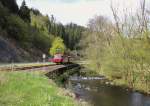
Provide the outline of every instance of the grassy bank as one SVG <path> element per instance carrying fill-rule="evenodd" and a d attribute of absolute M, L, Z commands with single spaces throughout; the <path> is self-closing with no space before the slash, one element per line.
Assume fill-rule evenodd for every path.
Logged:
<path fill-rule="evenodd" d="M 51 80 L 50 80 L 44 75 L 38 74 L 40 73 L 14 72 L 0 72 L 0 106 L 79 106 L 80 104 L 75 101 L 73 97 L 74 97 L 74 95 L 70 93 L 70 92 L 60 88 Z"/>
<path fill-rule="evenodd" d="M 83 65 L 90 71 L 86 71 L 86 74 L 84 75 L 89 76 L 93 76 L 97 75 L 95 76 L 101 75 L 106 77 L 106 80 L 107 78 L 109 82 L 110 80 L 110 83 L 116 86 L 120 86 L 127 89 L 132 91 L 136 91 L 141 92 L 141 93 L 150 95 L 150 84 L 149 79 L 150 81 L 149 77 L 150 79 L 149 75 L 150 75 L 149 73 L 143 74 L 143 71 L 137 72 L 138 71 L 137 69 L 135 73 L 135 71 L 130 74 L 129 74 L 126 76 L 125 77 L 126 73 L 112 72 L 108 70 L 108 71 L 99 70 L 97 69 L 91 64 L 91 66 Z"/>
<path fill-rule="evenodd" d="M 133 84 L 133 86 L 130 85 L 126 80 L 122 79 L 114 79 L 112 80 L 114 84 L 114 85 L 119 86 L 121 86 L 133 91 L 136 91 L 141 92 L 141 93 L 150 95 L 150 86 L 145 83 L 142 81 L 141 82 L 139 78 L 139 82 L 138 80 L 137 82 Z"/>

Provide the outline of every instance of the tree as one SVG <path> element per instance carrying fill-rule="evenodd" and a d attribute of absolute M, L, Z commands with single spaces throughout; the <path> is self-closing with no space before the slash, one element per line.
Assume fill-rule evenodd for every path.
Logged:
<path fill-rule="evenodd" d="M 0 0 L 0 1 L 2 4 L 4 6 L 8 8 L 10 12 L 14 13 L 18 13 L 18 9 L 19 11 L 18 6 L 18 4 L 17 6 L 16 0 Z"/>
<path fill-rule="evenodd" d="M 114 17 L 114 21 L 111 21 L 106 18 L 102 16 L 100 16 L 96 17 L 89 21 L 89 24 L 87 29 L 84 33 L 83 35 L 83 39 L 81 39 L 81 42 L 83 50 L 84 55 L 86 59 L 90 60 L 90 62 L 89 67 L 90 65 L 93 70 L 96 70 L 99 74 L 104 75 L 108 78 L 112 80 L 116 83 L 121 82 L 122 85 L 126 85 L 132 88 L 139 89 L 144 91 L 149 92 L 150 88 L 150 66 L 149 68 L 150 60 L 150 54 L 149 56 L 150 48 L 150 28 L 147 26 L 150 25 L 149 19 L 149 15 L 147 12 L 147 8 L 145 2 L 145 0 L 141 0 L 141 8 L 139 8 L 136 14 L 133 14 L 132 11 L 124 11 L 124 13 L 123 17 L 118 14 L 118 12 L 117 8 L 116 8 L 111 5 L 111 9 Z"/>
<path fill-rule="evenodd" d="M 19 11 L 19 16 L 26 22 L 30 23 L 31 22 L 30 15 L 30 10 L 26 5 L 26 4 L 25 0 L 23 0 L 22 4 Z"/>
<path fill-rule="evenodd" d="M 104 61 L 106 60 L 105 58 L 107 53 L 106 52 L 107 48 L 111 45 L 111 42 L 110 42 L 112 38 L 113 30 L 113 26 L 110 20 L 107 18 L 103 16 L 95 16 L 93 19 L 89 20 L 88 28 L 87 29 L 83 34 L 81 41 L 81 42 L 80 46 L 81 45 L 83 50 L 83 54 L 85 57 L 86 58 L 90 60 L 91 62 L 90 66 L 91 65 L 94 69 L 92 70 L 96 70 L 98 73 L 103 74 L 103 69 L 102 71 Z"/>
<path fill-rule="evenodd" d="M 49 53 L 53 56 L 57 53 L 62 53 L 63 54 L 64 53 L 66 48 L 62 39 L 63 38 L 57 37 L 56 37 L 53 42 L 52 44 L 52 48 L 51 46 Z"/>
<path fill-rule="evenodd" d="M 62 37 L 66 40 L 64 41 L 68 48 L 72 50 L 76 49 L 79 42 L 81 38 L 82 34 L 82 33 L 85 29 L 85 28 L 76 24 L 72 23 L 65 25 L 65 36 Z"/>

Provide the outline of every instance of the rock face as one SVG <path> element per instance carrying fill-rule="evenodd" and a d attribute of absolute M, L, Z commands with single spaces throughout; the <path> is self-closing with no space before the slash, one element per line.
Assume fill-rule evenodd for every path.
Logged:
<path fill-rule="evenodd" d="M 17 49 L 7 41 L 0 37 L 0 62 L 8 62 L 15 61 L 19 61 L 19 57 L 17 51 Z"/>
<path fill-rule="evenodd" d="M 18 43 L 10 39 L 5 38 L 1 36 L 0 37 L 0 63 L 4 63 L 17 62 L 30 62 L 41 61 L 41 56 L 39 56 L 43 53 L 42 52 L 34 49 L 33 48 L 31 52 L 30 52 L 23 49 L 18 45 L 16 44 Z"/>

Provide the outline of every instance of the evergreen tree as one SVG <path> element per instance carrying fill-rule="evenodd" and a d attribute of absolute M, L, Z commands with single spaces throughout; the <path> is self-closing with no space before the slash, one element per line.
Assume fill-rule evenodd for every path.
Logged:
<path fill-rule="evenodd" d="M 26 22 L 30 23 L 31 22 L 30 15 L 30 10 L 27 6 L 25 0 L 23 0 L 22 4 L 19 11 L 19 16 Z"/>

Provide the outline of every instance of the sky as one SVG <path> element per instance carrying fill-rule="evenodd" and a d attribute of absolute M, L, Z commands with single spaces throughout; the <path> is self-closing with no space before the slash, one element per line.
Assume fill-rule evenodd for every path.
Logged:
<path fill-rule="evenodd" d="M 53 14 L 57 21 L 62 23 L 65 24 L 72 22 L 80 25 L 85 26 L 88 24 L 89 19 L 90 19 L 97 15 L 102 15 L 107 17 L 111 19 L 112 19 L 112 13 L 110 7 L 111 1 L 113 5 L 113 6 L 118 8 L 120 14 L 122 9 L 123 11 L 123 8 L 127 8 L 133 11 L 135 11 L 139 4 L 139 1 L 141 0 L 26 0 L 26 4 L 30 7 L 35 8 L 39 10 L 44 14 L 46 15 L 47 13 L 50 17 Z M 22 2 L 22 0 L 17 0 L 18 5 L 20 6 Z"/>

